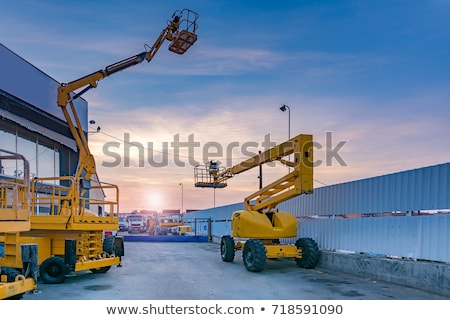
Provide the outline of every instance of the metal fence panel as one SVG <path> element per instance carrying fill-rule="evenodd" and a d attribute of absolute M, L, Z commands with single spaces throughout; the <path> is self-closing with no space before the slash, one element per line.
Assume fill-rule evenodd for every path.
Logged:
<path fill-rule="evenodd" d="M 184 221 L 188 224 L 192 224 L 193 227 L 196 226 L 196 231 L 198 235 L 207 235 L 206 220 L 211 218 L 211 235 L 231 235 L 231 219 L 233 211 L 242 210 L 244 207 L 242 202 L 234 204 L 192 212 L 187 212 L 184 216 Z"/>
<path fill-rule="evenodd" d="M 298 196 L 279 205 L 280 210 L 291 212 L 299 217 L 320 215 L 327 216 L 331 215 L 362 214 L 382 213 L 398 211 L 407 212 L 425 210 L 450 209 L 450 163 L 438 165 L 401 172 L 324 187 L 315 189 L 313 194 Z"/>
<path fill-rule="evenodd" d="M 450 236 L 450 215 L 435 215 L 429 216 L 387 217 L 343 219 L 339 218 L 302 220 L 299 224 L 299 237 L 310 237 L 316 240 L 320 248 L 327 250 L 388 256 L 435 261 L 450 263 L 450 250 L 449 246 Z"/>

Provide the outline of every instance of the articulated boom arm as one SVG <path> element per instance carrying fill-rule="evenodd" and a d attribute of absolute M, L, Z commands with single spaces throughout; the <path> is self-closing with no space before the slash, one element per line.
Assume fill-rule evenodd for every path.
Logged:
<path fill-rule="evenodd" d="M 283 143 L 265 151 L 234 166 L 226 169 L 219 168 L 215 162 L 210 162 L 206 167 L 205 172 L 197 168 L 196 173 L 196 187 L 205 187 L 222 188 L 226 186 L 226 180 L 233 177 L 238 174 L 269 162 L 278 161 L 294 169 L 283 177 L 273 182 L 247 197 L 244 200 L 245 209 L 249 211 L 269 211 L 273 209 L 280 203 L 288 200 L 300 194 L 307 194 L 313 192 L 313 147 L 312 135 L 307 135 L 301 134 Z M 289 161 L 284 158 L 291 154 L 294 154 L 294 161 Z"/>
<path fill-rule="evenodd" d="M 173 42 L 169 45 L 169 50 L 178 54 L 184 54 L 194 43 L 198 39 L 196 34 L 198 14 L 188 9 L 183 9 L 175 12 L 172 16 L 172 20 L 168 20 L 168 26 L 161 33 L 153 45 L 144 52 L 110 65 L 103 69 L 71 82 L 59 85 L 58 89 L 57 104 L 61 107 L 72 134 L 76 142 L 79 149 L 79 167 L 77 171 L 76 178 L 84 177 L 89 179 L 92 174 L 96 173 L 95 162 L 93 157 L 89 150 L 88 144 L 78 117 L 75 108 L 73 101 L 92 88 L 96 88 L 99 81 L 117 72 L 124 70 L 141 63 L 145 60 L 150 62 L 166 39 Z M 79 89 L 83 89 L 73 95 L 71 93 Z M 67 108 L 68 103 L 70 106 L 70 114 Z"/>

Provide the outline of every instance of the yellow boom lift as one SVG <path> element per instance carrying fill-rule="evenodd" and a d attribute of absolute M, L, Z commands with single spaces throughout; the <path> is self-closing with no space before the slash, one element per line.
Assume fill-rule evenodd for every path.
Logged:
<path fill-rule="evenodd" d="M 30 230 L 30 200 L 29 163 L 23 156 L 6 150 L 0 149 L 0 168 L 7 167 L 15 167 L 17 172 L 23 173 L 24 178 L 1 176 L 0 181 L 0 235 L 2 239 L 0 242 L 0 299 L 20 299 L 24 293 L 36 290 L 37 288 L 36 283 L 38 275 L 37 250 L 37 245 L 33 244 L 25 244 L 19 245 L 16 240 L 21 232 Z M 0 174 L 4 174 L 1 169 Z M 15 268 L 15 266 L 20 266 L 20 268 Z"/>
<path fill-rule="evenodd" d="M 244 210 L 232 212 L 232 235 L 222 235 L 220 247 L 222 260 L 226 262 L 233 262 L 236 251 L 243 250 L 243 261 L 247 270 L 253 272 L 260 272 L 265 268 L 267 259 L 294 258 L 299 267 L 308 268 L 314 268 L 319 260 L 319 249 L 315 241 L 310 238 L 300 238 L 296 240 L 295 244 L 281 243 L 280 239 L 297 237 L 297 218 L 290 213 L 277 210 L 277 205 L 294 197 L 301 194 L 311 194 L 313 190 L 313 144 L 311 135 L 301 134 L 287 141 L 229 168 L 219 167 L 217 162 L 212 161 L 204 166 L 198 166 L 194 168 L 195 186 L 200 187 L 222 188 L 227 186 L 226 180 L 246 171 L 272 161 L 278 161 L 293 169 L 287 175 L 271 183 L 244 199 Z M 284 159 L 291 154 L 294 156 L 294 160 Z"/>
<path fill-rule="evenodd" d="M 145 61 L 150 62 L 166 39 L 170 41 L 169 50 L 180 55 L 185 53 L 197 40 L 196 30 L 198 14 L 188 9 L 176 11 L 153 45 L 141 53 L 108 66 L 103 69 L 71 82 L 59 85 L 57 93 L 57 104 L 62 110 L 72 135 L 77 144 L 79 157 L 77 170 L 74 176 L 64 177 L 34 178 L 31 183 L 32 204 L 31 213 L 31 230 L 23 233 L 17 241 L 23 243 L 38 243 L 39 251 L 39 274 L 44 283 L 62 283 L 67 273 L 88 270 L 97 273 L 107 272 L 112 265 L 120 265 L 124 253 L 123 238 L 115 236 L 103 236 L 107 230 L 118 230 L 119 190 L 116 185 L 100 182 L 97 176 L 95 161 L 88 147 L 88 142 L 73 101 L 89 90 L 96 87 L 99 81 L 117 72 L 122 71 Z M 101 197 L 108 193 L 108 197 Z M 106 200 L 111 194 L 111 199 Z"/>

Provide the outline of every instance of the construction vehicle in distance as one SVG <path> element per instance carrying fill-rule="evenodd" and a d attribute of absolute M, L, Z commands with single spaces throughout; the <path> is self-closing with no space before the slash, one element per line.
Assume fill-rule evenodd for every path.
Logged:
<path fill-rule="evenodd" d="M 295 244 L 281 243 L 280 239 L 297 237 L 297 218 L 291 213 L 279 211 L 275 206 L 300 194 L 311 194 L 313 190 L 313 144 L 311 135 L 301 134 L 289 140 L 265 151 L 230 168 L 221 168 L 216 161 L 211 161 L 204 166 L 194 167 L 195 187 L 223 188 L 227 186 L 227 180 L 238 174 L 272 161 L 277 161 L 293 169 L 285 176 L 271 183 L 244 199 L 244 210 L 232 212 L 232 235 L 222 235 L 220 246 L 222 260 L 226 262 L 233 262 L 235 255 L 235 251 L 243 250 L 243 261 L 247 270 L 253 272 L 260 272 L 265 268 L 267 259 L 294 258 L 299 267 L 308 268 L 314 268 L 319 260 L 319 249 L 317 244 L 312 238 L 300 238 L 296 240 Z M 294 154 L 294 161 L 285 158 L 291 154 Z"/>
<path fill-rule="evenodd" d="M 128 233 L 145 233 L 146 231 L 146 222 L 143 215 L 132 214 L 127 217 L 128 227 Z"/>
<path fill-rule="evenodd" d="M 176 228 L 184 225 L 184 221 L 180 220 L 180 216 L 160 216 L 156 222 L 155 228 L 152 232 L 157 235 L 173 235 L 173 230 L 176 230 Z"/>
<path fill-rule="evenodd" d="M 119 226 L 119 231 L 125 232 L 123 231 L 128 231 L 128 223 L 127 218 L 123 216 L 119 216 L 119 222 L 118 220 Z"/>
<path fill-rule="evenodd" d="M 198 14 L 188 9 L 176 11 L 153 45 L 137 55 L 110 65 L 103 69 L 71 82 L 59 85 L 57 92 L 57 104 L 61 108 L 71 133 L 77 145 L 79 158 L 76 172 L 74 176 L 35 178 L 31 181 L 32 204 L 31 209 L 31 230 L 22 232 L 15 241 L 16 245 L 28 243 L 37 243 L 39 248 L 38 256 L 40 277 L 44 283 L 62 283 L 68 273 L 90 270 L 94 273 L 105 273 L 114 265 L 121 266 L 121 258 L 124 254 L 123 238 L 116 235 L 104 236 L 107 231 L 119 229 L 118 221 L 119 211 L 119 190 L 117 185 L 106 183 L 99 181 L 94 158 L 89 149 L 88 142 L 73 101 L 89 90 L 97 86 L 98 81 L 115 73 L 127 69 L 144 61 L 151 61 L 165 40 L 171 41 L 169 50 L 178 54 L 184 54 L 194 43 L 197 39 L 196 31 Z"/>
<path fill-rule="evenodd" d="M 10 152 L 6 150 L 0 149 L 0 169 L 7 167 L 15 168 L 16 176 L 10 177 L 3 175 L 3 170 L 0 170 L 0 271 L 0 300 L 5 299 L 20 299 L 24 293 L 37 290 L 38 267 L 37 256 L 37 244 L 25 244 L 19 245 L 16 240 L 20 233 L 31 229 L 30 219 L 30 204 L 31 206 L 29 175 L 29 163 L 22 155 Z M 23 174 L 23 179 L 17 177 L 19 172 Z M 20 269 L 15 267 L 20 265 Z"/>
<path fill-rule="evenodd" d="M 170 228 L 170 231 L 172 235 L 179 235 L 184 236 L 193 232 L 192 226 L 188 225 L 180 225 L 182 226 L 177 226 Z"/>

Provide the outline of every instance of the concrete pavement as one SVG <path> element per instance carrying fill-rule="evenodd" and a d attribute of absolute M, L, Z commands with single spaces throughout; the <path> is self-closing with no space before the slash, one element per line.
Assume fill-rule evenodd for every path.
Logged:
<path fill-rule="evenodd" d="M 248 272 L 243 265 L 242 253 L 238 252 L 234 261 L 230 263 L 223 262 L 220 257 L 219 244 L 211 242 L 191 243 L 163 242 L 125 242 L 125 252 L 122 267 L 112 267 L 106 274 L 79 273 L 66 279 L 65 283 L 53 285 L 38 283 L 40 293 L 24 295 L 24 300 L 186 300 L 271 300 L 275 299 L 286 300 L 435 300 L 449 299 L 449 297 L 394 284 L 375 280 L 366 275 L 357 276 L 330 270 L 320 266 L 315 269 L 300 269 L 292 259 L 269 260 L 264 272 L 256 273 Z"/>

